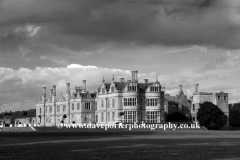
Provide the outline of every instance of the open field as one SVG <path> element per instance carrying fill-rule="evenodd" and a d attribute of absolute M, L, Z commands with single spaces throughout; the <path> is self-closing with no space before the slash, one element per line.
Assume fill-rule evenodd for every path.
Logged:
<path fill-rule="evenodd" d="M 48 131 L 44 130 L 42 131 L 34 132 L 12 133 L 0 133 L 0 159 L 80 159 L 240 159 L 240 131 L 217 131 L 195 130 L 179 130 L 173 131 L 169 130 L 165 131 L 161 130 L 152 131 L 148 130 L 135 130 L 131 131 L 125 130 L 67 130 L 52 130 Z"/>

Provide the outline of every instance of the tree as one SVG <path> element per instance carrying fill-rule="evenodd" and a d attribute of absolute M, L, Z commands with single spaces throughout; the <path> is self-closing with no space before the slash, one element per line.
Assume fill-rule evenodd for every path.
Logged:
<path fill-rule="evenodd" d="M 235 127 L 240 127 L 240 109 L 238 105 L 234 105 L 230 108 L 229 109 L 229 125 Z"/>
<path fill-rule="evenodd" d="M 166 118 L 168 122 L 188 122 L 189 121 L 187 117 L 181 113 L 179 112 L 175 112 L 173 113 L 172 113 L 168 115 L 167 116 Z"/>
<path fill-rule="evenodd" d="M 23 116 L 27 116 L 28 114 L 28 112 L 27 111 L 23 111 Z"/>
<path fill-rule="evenodd" d="M 219 106 L 212 104 L 214 103 L 206 102 L 202 103 L 204 104 L 200 104 L 200 108 L 198 109 L 197 118 L 201 126 L 205 126 L 208 129 L 219 129 L 223 127 L 227 124 L 227 117 L 223 112 L 222 110 L 217 107 Z"/>

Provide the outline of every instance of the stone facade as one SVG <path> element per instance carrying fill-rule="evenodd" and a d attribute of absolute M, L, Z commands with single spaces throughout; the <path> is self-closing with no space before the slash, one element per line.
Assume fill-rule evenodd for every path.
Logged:
<path fill-rule="evenodd" d="M 169 114 L 175 112 L 180 112 L 194 121 L 196 120 L 197 111 L 201 103 L 208 101 L 216 105 L 229 117 L 228 102 L 228 94 L 222 92 L 218 93 L 202 92 L 198 92 L 198 85 L 195 85 L 195 91 L 191 100 L 188 100 L 182 89 L 182 85 L 179 85 L 179 93 L 175 96 L 170 96 L 169 94 L 165 94 L 165 88 L 161 86 L 160 82 L 156 79 L 156 82 L 148 82 L 148 79 L 144 79 L 144 83 L 139 83 L 138 80 L 137 71 L 132 71 L 132 79 L 125 81 L 121 77 L 119 81 L 115 81 L 114 76 L 111 83 L 106 83 L 104 79 L 101 85 L 96 93 L 89 93 L 86 89 L 86 80 L 83 80 L 83 87 L 75 87 L 75 90 L 71 95 L 70 90 L 70 83 L 66 83 L 67 91 L 65 95 L 61 95 L 57 97 L 55 84 L 51 90 L 48 99 L 46 96 L 46 87 L 43 87 L 43 92 L 38 103 L 36 105 L 36 125 L 53 126 L 62 123 L 97 123 L 101 124 L 130 123 L 139 123 L 143 122 L 148 123 L 161 123 L 165 122 L 165 113 Z"/>
<path fill-rule="evenodd" d="M 168 114 L 170 114 L 174 112 L 179 112 L 186 116 L 190 119 L 191 115 L 190 113 L 191 105 L 190 100 L 187 99 L 187 95 L 185 95 L 182 89 L 182 85 L 179 85 L 179 93 L 175 96 L 171 96 L 168 94 L 165 95 L 165 112 Z"/>
<path fill-rule="evenodd" d="M 38 125 L 51 126 L 59 124 L 62 122 L 70 124 L 71 123 L 82 123 L 95 122 L 95 103 L 96 93 L 89 93 L 86 89 L 86 80 L 83 80 L 83 88 L 81 87 L 75 87 L 75 91 L 71 95 L 70 90 L 70 83 L 67 83 L 67 91 L 65 96 L 61 94 L 58 98 L 56 92 L 56 87 L 57 86 L 53 85 L 53 89 L 50 89 L 50 93 L 49 98 L 46 98 L 46 87 L 43 87 L 43 94 L 40 99 L 36 106 L 36 115 L 37 123 Z"/>
<path fill-rule="evenodd" d="M 160 83 L 157 79 L 155 82 L 149 83 L 147 78 L 144 83 L 138 83 L 137 71 L 132 71 L 132 80 L 124 81 L 124 78 L 120 78 L 120 82 L 116 82 L 113 78 L 111 83 L 105 83 L 105 79 L 98 90 L 96 101 L 97 102 L 96 117 L 96 122 L 101 124 L 106 123 L 111 124 L 119 122 L 122 123 L 140 123 L 143 121 L 146 123 L 159 123 L 165 121 L 164 112 L 164 90 L 162 90 Z"/>
<path fill-rule="evenodd" d="M 230 126 L 229 125 L 229 116 L 228 99 L 228 93 L 221 92 L 217 93 L 211 92 L 199 92 L 198 89 L 198 84 L 195 84 L 195 91 L 192 98 L 192 103 L 191 110 L 192 120 L 193 122 L 197 121 L 197 112 L 200 107 L 200 104 L 206 102 L 210 102 L 216 105 L 223 111 L 226 116 L 227 114 L 228 119 L 226 127 Z"/>

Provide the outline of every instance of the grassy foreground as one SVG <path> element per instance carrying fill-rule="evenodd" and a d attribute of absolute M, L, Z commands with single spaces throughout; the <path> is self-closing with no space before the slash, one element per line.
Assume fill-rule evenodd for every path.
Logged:
<path fill-rule="evenodd" d="M 174 131 L 170 130 L 165 131 L 161 130 L 149 131 L 151 130 L 116 130 L 112 129 L 107 131 L 103 130 L 51 130 L 41 129 L 37 132 L 7 133 L 0 133 L 0 159 L 240 159 L 240 131 L 217 131 L 195 130 L 178 130 Z"/>

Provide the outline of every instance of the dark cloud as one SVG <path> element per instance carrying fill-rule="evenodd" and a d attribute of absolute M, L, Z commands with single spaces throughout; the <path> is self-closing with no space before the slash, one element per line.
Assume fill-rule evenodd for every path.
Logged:
<path fill-rule="evenodd" d="M 212 5 L 210 4 L 212 4 L 214 0 L 206 0 L 199 6 L 207 7 Z"/>
<path fill-rule="evenodd" d="M 175 46 L 196 45 L 215 46 L 220 48 L 235 49 L 240 49 L 240 17 L 238 11 L 238 0 L 232 0 L 227 1 L 221 0 L 216 1 L 210 0 L 137 0 L 80 0 L 49 0 L 2 0 L 0 3 L 0 34 L 1 38 L 0 43 L 1 47 L 5 46 L 5 50 L 23 45 L 27 42 L 32 41 L 32 38 L 17 35 L 9 29 L 31 25 L 41 28 L 38 35 L 33 44 L 40 44 L 45 43 L 68 48 L 75 50 L 86 50 L 95 49 L 102 47 L 106 44 L 117 45 L 137 45 L 141 46 L 148 45 L 156 45 Z"/>

